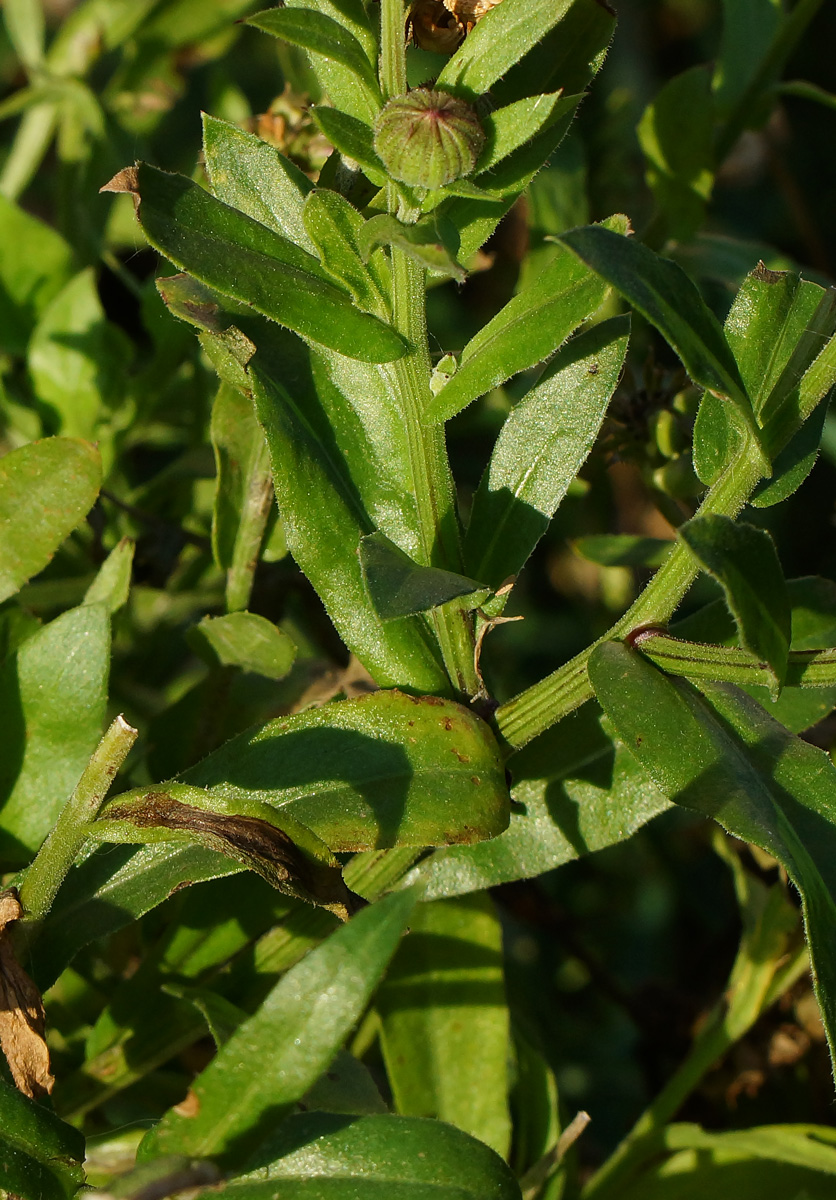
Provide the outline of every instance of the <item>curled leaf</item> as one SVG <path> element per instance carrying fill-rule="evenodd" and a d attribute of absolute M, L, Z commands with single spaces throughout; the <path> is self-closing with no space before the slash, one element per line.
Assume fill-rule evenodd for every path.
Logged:
<path fill-rule="evenodd" d="M 0 1046 L 6 1057 L 13 1080 L 18 1089 L 30 1098 L 37 1098 L 52 1091 L 54 1079 L 50 1071 L 49 1054 L 44 1038 L 44 1009 L 40 995 L 29 977 L 17 961 L 7 928 L 23 914 L 15 889 L 0 892 Z"/>

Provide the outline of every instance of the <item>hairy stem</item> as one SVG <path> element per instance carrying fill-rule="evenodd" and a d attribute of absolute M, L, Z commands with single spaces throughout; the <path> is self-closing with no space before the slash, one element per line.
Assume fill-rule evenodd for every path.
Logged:
<path fill-rule="evenodd" d="M 20 901 L 24 911 L 23 924 L 30 938 L 36 926 L 48 912 L 64 878 L 72 865 L 87 837 L 88 832 L 115 777 L 137 737 L 137 731 L 120 715 L 112 723 L 91 757 L 72 795 L 28 870 L 20 891 Z"/>

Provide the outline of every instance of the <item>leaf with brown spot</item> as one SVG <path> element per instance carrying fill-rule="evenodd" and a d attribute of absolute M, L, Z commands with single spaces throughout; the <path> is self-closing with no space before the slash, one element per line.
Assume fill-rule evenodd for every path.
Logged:
<path fill-rule="evenodd" d="M 50 1072 L 49 1054 L 44 1038 L 44 1010 L 40 995 L 29 977 L 17 961 L 8 930 L 9 925 L 20 918 L 22 911 L 15 889 L 10 889 L 0 893 L 0 1047 L 5 1054 L 16 1088 L 32 1099 L 51 1093 L 55 1081 Z"/>

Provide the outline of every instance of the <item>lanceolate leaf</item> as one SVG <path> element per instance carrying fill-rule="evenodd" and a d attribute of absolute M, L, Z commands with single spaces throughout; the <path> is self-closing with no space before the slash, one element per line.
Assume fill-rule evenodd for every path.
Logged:
<path fill-rule="evenodd" d="M 448 571 L 419 565 L 381 533 L 377 532 L 363 538 L 358 551 L 364 578 L 372 603 L 382 620 L 386 621 L 411 614 L 427 611 L 458 597 L 473 596 L 473 608 L 488 596 L 489 589 L 472 579 Z"/>
<path fill-rule="evenodd" d="M 248 18 L 247 23 L 286 41 L 341 64 L 354 76 L 374 104 L 381 105 L 382 101 L 375 71 L 363 47 L 353 34 L 332 18 L 312 8 L 291 7 L 269 9 Z"/>
<path fill-rule="evenodd" d="M 314 186 L 299 168 L 266 141 L 233 125 L 204 113 L 203 122 L 203 142 L 206 167 L 214 195 L 224 203 L 241 211 L 313 254 L 315 249 L 305 230 L 302 214 L 305 197 Z"/>
<path fill-rule="evenodd" d="M 757 844 L 780 861 L 801 894 L 816 989 L 833 1055 L 836 1038 L 836 972 L 831 951 L 836 929 L 836 769 L 824 753 L 790 734 L 755 702 L 731 685 L 703 684 L 704 698 L 687 683 L 668 679 L 636 652 L 618 643 L 603 643 L 592 655 L 588 671 L 598 698 L 617 731 L 656 784 L 670 799 L 712 817 L 737 838 Z"/>
<path fill-rule="evenodd" d="M 620 375 L 629 336 L 629 318 L 614 318 L 573 339 L 561 350 L 535 388 L 512 410 L 501 432 L 475 498 L 464 549 L 466 569 L 495 589 L 508 577 L 517 574 L 542 535 L 591 448 Z"/>
<path fill-rule="evenodd" d="M 515 296 L 466 346 L 457 372 L 427 407 L 426 420 L 443 421 L 452 417 L 473 400 L 509 378 L 552 354 L 577 326 L 599 307 L 606 293 L 605 283 L 568 252 L 558 256 L 531 285 Z M 624 240 L 618 235 L 611 234 L 616 241 Z"/>
<path fill-rule="evenodd" d="M 415 890 L 398 891 L 361 912 L 282 978 L 253 1017 L 240 1026 L 192 1086 L 196 1110 L 190 1116 L 171 1110 L 141 1144 L 140 1159 L 146 1161 L 167 1153 L 217 1157 L 222 1166 L 238 1165 L 315 1082 L 332 1061 L 350 1029 L 360 1017 L 405 928 L 417 897 Z"/>
<path fill-rule="evenodd" d="M 348 289 L 362 308 L 382 316 L 391 316 L 391 281 L 388 263 L 383 253 L 369 254 L 363 240 L 363 233 L 366 223 L 360 213 L 339 193 L 321 187 L 312 193 L 305 204 L 304 217 L 305 228 L 316 248 L 323 266 L 338 282 Z"/>
<path fill-rule="evenodd" d="M 716 514 L 692 519 L 680 527 L 679 534 L 706 570 L 719 581 L 724 590 L 729 607 L 735 618 L 743 646 L 770 667 L 779 691 L 786 675 L 791 629 L 791 608 L 785 582 L 772 539 L 767 532 L 743 522 L 736 523 L 727 517 Z"/>
<path fill-rule="evenodd" d="M 0 601 L 10 598 L 30 578 L 45 567 L 61 543 L 84 518 L 96 499 L 101 479 L 101 464 L 98 452 L 92 444 L 71 438 L 51 438 L 26 445 L 5 455 L 0 463 Z"/>
<path fill-rule="evenodd" d="M 719 324 L 700 296 L 694 284 L 677 264 L 658 256 L 633 238 L 625 238 L 602 226 L 589 226 L 561 235 L 560 240 L 625 297 L 633 307 L 655 325 L 678 354 L 694 382 L 729 397 L 741 406 L 748 405 L 743 384 L 736 364 Z"/>
<path fill-rule="evenodd" d="M 0 725 L 4 731 L 4 754 L 0 771 L 0 850 L 6 869 L 23 865 L 39 847 L 74 788 L 100 736 L 105 714 L 110 653 L 110 610 L 105 603 L 87 605 L 67 611 L 32 636 L 4 663 L 0 678 Z"/>
<path fill-rule="evenodd" d="M 4 1080 L 0 1079 L 0 1190 L 22 1197 L 43 1200 L 71 1200 L 84 1181 L 83 1161 L 85 1153 L 84 1139 L 80 1132 L 56 1117 L 53 1113 L 31 1100 Z"/>
<path fill-rule="evenodd" d="M 580 99 L 576 96 L 566 97 L 559 91 L 551 93 L 527 97 L 490 113 L 482 120 L 487 142 L 474 170 L 474 174 L 489 170 L 536 134 L 542 127 L 568 112 L 573 112 Z"/>
<path fill-rule="evenodd" d="M 270 1200 L 278 1195 L 284 1200 L 300 1200 L 307 1195 L 318 1200 L 402 1200 L 521 1200 L 519 1187 L 506 1163 L 487 1146 L 457 1129 L 436 1120 L 385 1115 L 370 1115 L 349 1119 L 330 1113 L 307 1113 L 291 1115 L 255 1154 L 245 1175 L 232 1182 L 222 1194 L 232 1200 Z M 209 1200 L 210 1193 L 201 1193 L 201 1200 Z"/>
<path fill-rule="evenodd" d="M 214 288 L 299 333 L 363 361 L 388 362 L 400 357 L 406 347 L 395 330 L 356 308 L 349 294 L 338 289 L 313 257 L 282 236 L 235 209 L 225 205 L 185 177 L 166 173 L 144 163 L 115 177 L 105 190 L 128 191 L 138 197 L 138 217 L 150 242 L 179 267 Z"/>
<path fill-rule="evenodd" d="M 376 1001 L 382 1020 L 382 1049 L 397 1111 L 406 1116 L 431 1116 L 454 1124 L 507 1157 L 511 1131 L 508 1104 L 509 1017 L 504 992 L 501 928 L 492 902 L 485 892 L 468 897 L 420 905 L 411 923 L 411 935 L 398 950 Z"/>
<path fill-rule="evenodd" d="M 404 224 L 391 215 L 382 214 L 369 219 L 363 228 L 359 241 L 360 250 L 364 257 L 369 257 L 374 248 L 381 245 L 396 246 L 428 269 L 453 278 L 460 282 L 464 282 L 465 270 L 455 261 L 455 253 L 458 249 L 458 236 L 454 227 L 435 218 L 429 217 L 411 225 Z"/>
<path fill-rule="evenodd" d="M 482 18 L 447 64 L 438 79 L 439 88 L 474 100 L 487 92 L 492 84 L 539 42 L 565 15 L 571 6 L 571 0 L 504 0 Z"/>
<path fill-rule="evenodd" d="M 374 149 L 374 135 L 372 127 L 364 121 L 337 109 L 319 105 L 312 110 L 313 120 L 322 132 L 341 154 L 355 160 L 365 172 L 373 183 L 381 187 L 386 183 L 387 175 L 384 167 Z"/>
<path fill-rule="evenodd" d="M 468 710 L 450 701 L 383 691 L 275 720 L 258 731 L 241 734 L 180 777 L 179 782 L 206 789 L 231 812 L 253 801 L 284 811 L 314 833 L 333 851 L 372 849 L 401 845 L 430 845 L 473 842 L 496 835 L 508 825 L 509 800 L 498 748 L 487 726 Z M 112 803 L 122 803 L 147 791 L 165 791 L 162 785 L 117 797 Z"/>

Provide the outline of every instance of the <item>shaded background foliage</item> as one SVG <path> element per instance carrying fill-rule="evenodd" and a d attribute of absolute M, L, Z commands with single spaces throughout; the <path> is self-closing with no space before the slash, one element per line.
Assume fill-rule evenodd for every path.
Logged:
<path fill-rule="evenodd" d="M 129 605 L 116 616 L 110 704 L 141 730 L 140 748 L 129 763 L 134 783 L 166 777 L 195 762 L 233 733 L 314 699 L 363 687 L 308 582 L 285 553 L 279 524 L 257 573 L 252 608 L 291 634 L 300 652 L 290 676 L 278 681 L 206 667 L 185 633 L 213 604 L 222 612 L 223 579 L 210 548 L 215 467 L 206 431 L 217 382 L 190 329 L 169 319 L 153 285 L 159 262 L 136 228 L 130 198 L 98 195 L 98 187 L 125 163 L 139 158 L 199 176 L 200 109 L 278 139 L 302 167 L 319 166 L 326 148 L 303 112 L 317 88 L 299 53 L 235 22 L 261 6 L 246 0 L 102 3 L 98 23 L 72 37 L 73 6 L 57 0 L 47 8 L 52 26 L 64 22 L 68 87 L 56 110 L 58 140 L 44 136 L 30 112 L 24 137 L 13 107 L 26 80 L 4 29 L 0 29 L 0 189 L 62 232 L 92 274 L 77 311 L 88 310 L 64 349 L 96 359 L 98 375 L 85 385 L 101 408 L 87 428 L 23 359 L 13 330 L 0 348 L 4 449 L 56 432 L 99 437 L 109 470 L 97 508 L 20 598 L 31 619 L 49 619 L 81 599 L 107 553 L 124 536 L 137 542 Z M 563 1106 L 595 1112 L 580 1152 L 588 1162 L 600 1162 L 682 1057 L 698 1021 L 724 986 L 740 928 L 731 878 L 705 825 L 678 811 L 663 815 L 627 842 L 530 881 L 494 890 L 503 923 L 507 989 L 519 1044 L 539 1047 L 555 1073 Z M 622 210 L 657 249 L 665 243 L 636 130 L 643 112 L 669 78 L 714 58 L 720 33 L 720 4 L 709 0 L 631 0 L 620 5 L 616 42 L 566 141 L 490 241 L 480 269 L 461 287 L 448 281 L 429 295 L 430 332 L 446 347 L 463 345 L 549 257 L 549 236 Z M 669 537 L 671 509 L 681 517 L 690 503 L 651 485 L 666 461 L 654 432 L 686 380 L 660 338 L 636 321 L 628 368 L 596 450 L 529 564 L 508 610 L 526 619 L 491 633 L 483 660 L 491 693 L 504 700 L 560 665 L 605 630 L 636 592 L 646 569 L 597 564 L 579 556 L 569 540 L 605 532 Z M 830 283 L 836 271 L 834 110 L 787 94 L 762 130 L 747 132 L 721 168 L 701 232 L 680 247 L 721 319 L 746 271 L 761 257 L 771 268 L 802 266 L 811 278 Z M 178 926 L 195 930 L 216 911 L 217 883 L 182 894 L 80 957 L 46 998 L 56 1062 L 76 1083 L 60 1100 L 95 1132 L 153 1116 L 182 1096 L 183 1077 L 208 1061 L 213 1043 L 186 1022 L 183 1048 L 108 1096 L 78 1073 L 84 1038 L 101 1002 L 139 965 L 160 958 Z M 720 1130 L 776 1121 L 832 1121 L 831 1069 L 809 985 L 803 981 L 764 1017 L 690 1099 L 680 1117 Z M 772 531 L 787 576 L 816 573 L 836 579 L 834 486 L 836 421 L 828 420 L 820 459 L 804 487 L 786 504 L 749 516 Z M 514 395 L 500 388 L 450 423 L 448 444 L 466 507 Z M 784 74 L 832 90 L 836 10 L 822 6 Z M 257 879 L 239 879 L 224 897 L 249 937 L 261 932 L 290 907 Z M 233 966 L 248 1007 L 256 1004 L 282 967 L 246 951 Z M 703 578 L 687 598 L 690 609 L 716 594 Z M 828 750 L 836 730 L 826 722 L 813 735 Z M 375 1043 L 366 1060 L 381 1067 Z M 525 1127 L 521 1084 L 516 1109 Z"/>

